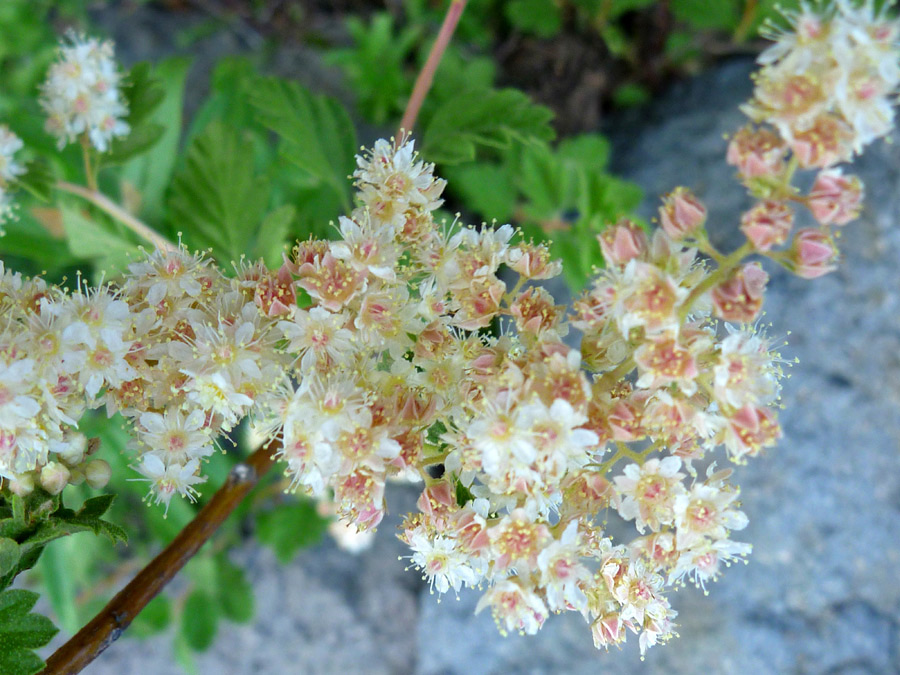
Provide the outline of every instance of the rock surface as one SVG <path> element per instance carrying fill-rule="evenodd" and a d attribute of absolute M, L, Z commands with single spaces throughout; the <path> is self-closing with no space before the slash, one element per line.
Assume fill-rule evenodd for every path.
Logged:
<path fill-rule="evenodd" d="M 429 675 L 495 673 L 900 673 L 900 311 L 900 146 L 880 143 L 857 166 L 868 187 L 867 208 L 860 221 L 848 227 L 840 241 L 846 258 L 839 272 L 809 283 L 773 270 L 765 318 L 776 335 L 790 334 L 784 357 L 798 360 L 783 388 L 785 438 L 774 451 L 736 471 L 750 525 L 738 538 L 755 546 L 748 565 L 735 565 L 710 587 L 708 597 L 690 587 L 672 595 L 682 636 L 667 646 L 652 649 L 641 664 L 635 640 L 610 654 L 594 651 L 586 624 L 577 616 L 551 617 L 538 637 L 499 637 L 488 615 L 472 616 L 477 594 L 470 592 L 438 603 L 397 557 L 406 553 L 393 534 L 399 515 L 413 506 L 414 492 L 396 489 L 391 499 L 392 517 L 383 525 L 375 547 L 357 557 L 349 556 L 328 543 L 302 553 L 291 565 L 281 568 L 267 551 L 249 547 L 235 556 L 247 565 L 256 589 L 258 617 L 251 626 L 224 626 L 212 651 L 196 659 L 203 674 L 334 673 L 420 673 Z M 643 185 L 648 196 L 645 215 L 652 215 L 655 196 L 685 183 L 709 203 L 716 241 L 728 248 L 738 241 L 736 223 L 746 197 L 724 162 L 724 138 L 743 122 L 736 106 L 748 96 L 750 64 L 738 60 L 677 85 L 649 107 L 613 122 L 607 130 L 615 142 L 614 171 Z M 171 662 L 170 635 L 143 641 L 121 640 L 84 672 L 94 675 L 126 673 L 167 675 L 182 672 Z"/>

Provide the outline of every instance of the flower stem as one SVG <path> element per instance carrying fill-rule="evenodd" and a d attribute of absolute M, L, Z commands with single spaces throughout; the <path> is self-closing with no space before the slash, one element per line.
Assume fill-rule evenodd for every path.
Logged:
<path fill-rule="evenodd" d="M 468 0 L 452 0 L 450 4 L 437 37 L 422 69 L 416 79 L 413 90 L 403 115 L 397 135 L 398 142 L 408 133 L 412 131 L 424 100 L 431 87 L 435 73 L 455 30 Z"/>
<path fill-rule="evenodd" d="M 92 166 L 90 141 L 87 132 L 81 136 L 81 144 L 83 161 L 85 173 L 86 181 L 91 191 L 96 192 L 98 191 L 98 186 L 95 174 Z"/>
<path fill-rule="evenodd" d="M 59 181 L 55 184 L 57 189 L 77 195 L 90 202 L 120 222 L 132 231 L 161 250 L 169 252 L 177 250 L 177 246 L 170 242 L 127 211 L 94 188 L 86 188 L 82 186 L 64 181 Z"/>
<path fill-rule="evenodd" d="M 680 314 L 680 318 L 683 322 L 686 318 L 695 302 L 706 292 L 725 279 L 730 272 L 749 254 L 753 251 L 752 245 L 748 241 L 740 247 L 722 260 L 719 267 L 711 273 L 696 286 L 681 305 Z"/>
<path fill-rule="evenodd" d="M 195 517 L 156 558 L 145 567 L 86 625 L 48 659 L 43 675 L 58 675 L 78 673 L 115 641 L 141 611 L 201 548 L 266 472 L 272 467 L 277 446 L 270 444 L 258 449 L 245 461 L 235 466 L 224 483 Z"/>

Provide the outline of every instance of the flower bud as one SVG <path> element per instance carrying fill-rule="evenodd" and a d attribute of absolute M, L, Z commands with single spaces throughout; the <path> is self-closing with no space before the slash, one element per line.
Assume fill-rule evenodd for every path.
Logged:
<path fill-rule="evenodd" d="M 71 474 L 68 468 L 60 462 L 55 462 L 51 461 L 42 468 L 40 476 L 40 481 L 43 488 L 49 493 L 55 495 L 61 493 L 68 483 Z"/>
<path fill-rule="evenodd" d="M 799 231 L 795 235 L 790 253 L 790 263 L 792 271 L 801 278 L 810 279 L 816 278 L 833 271 L 837 267 L 836 263 L 839 252 L 831 237 L 827 234 L 815 228 L 807 228 Z"/>
<path fill-rule="evenodd" d="M 34 489 L 34 479 L 32 473 L 19 474 L 15 479 L 10 479 L 8 482 L 9 491 L 18 496 L 24 497 L 32 493 Z"/>
<path fill-rule="evenodd" d="M 707 213 L 705 206 L 694 194 L 684 187 L 679 187 L 664 197 L 663 205 L 660 209 L 660 222 L 663 229 L 669 237 L 676 241 L 693 234 L 705 224 Z"/>
<path fill-rule="evenodd" d="M 621 219 L 614 226 L 607 229 L 597 237 L 605 260 L 609 266 L 623 266 L 633 259 L 642 257 L 648 248 L 648 240 L 645 232 L 639 225 L 627 219 Z"/>
<path fill-rule="evenodd" d="M 81 433 L 74 432 L 72 433 L 67 433 L 64 441 L 52 447 L 56 454 L 58 459 L 70 467 L 75 466 L 82 462 L 87 448 L 87 438 Z"/>
<path fill-rule="evenodd" d="M 732 137 L 727 150 L 727 162 L 737 168 L 743 178 L 747 179 L 776 176 L 784 170 L 784 157 L 786 149 L 781 138 L 772 131 L 764 129 L 756 130 L 749 126 L 743 128 Z"/>
<path fill-rule="evenodd" d="M 758 314 L 762 306 L 764 289 L 769 277 L 759 263 L 754 262 L 746 264 L 737 270 L 724 282 L 715 287 L 712 292 L 712 300 L 716 315 L 726 321 L 745 322 L 752 322 Z"/>
<path fill-rule="evenodd" d="M 809 195 L 807 205 L 818 222 L 823 225 L 845 225 L 858 217 L 863 196 L 863 184 L 856 176 L 843 176 L 840 170 L 827 170 L 819 173 Z"/>
<path fill-rule="evenodd" d="M 80 468 L 74 467 L 70 469 L 70 475 L 68 483 L 75 486 L 80 485 L 85 482 L 85 476 L 83 472 Z"/>
<path fill-rule="evenodd" d="M 784 244 L 793 225 L 794 215 L 793 211 L 787 204 L 774 201 L 765 201 L 757 204 L 743 215 L 740 228 L 757 251 L 769 251 L 773 246 Z"/>
<path fill-rule="evenodd" d="M 85 478 L 89 486 L 95 489 L 103 489 L 108 483 L 111 476 L 111 470 L 110 466 L 106 461 L 98 459 L 94 459 L 87 464 L 83 470 Z"/>

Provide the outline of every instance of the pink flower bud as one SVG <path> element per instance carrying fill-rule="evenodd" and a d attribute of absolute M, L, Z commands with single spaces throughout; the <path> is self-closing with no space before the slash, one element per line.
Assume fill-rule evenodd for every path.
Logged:
<path fill-rule="evenodd" d="M 816 118 L 812 125 L 794 133 L 791 143 L 791 148 L 799 162 L 800 166 L 804 168 L 811 168 L 815 167 L 824 168 L 843 161 L 849 160 L 853 154 L 853 130 L 844 122 L 833 115 L 823 114 Z"/>
<path fill-rule="evenodd" d="M 832 239 L 829 235 L 815 228 L 805 228 L 796 233 L 790 253 L 791 267 L 794 273 L 802 278 L 809 279 L 817 278 L 836 269 L 836 264 L 839 252 Z"/>
<path fill-rule="evenodd" d="M 818 174 L 809 196 L 807 204 L 815 219 L 823 225 L 845 225 L 858 217 L 863 196 L 863 184 L 856 176 L 844 176 L 839 169 L 822 171 Z"/>
<path fill-rule="evenodd" d="M 597 237 L 606 263 L 611 266 L 623 266 L 633 259 L 642 257 L 648 249 L 648 240 L 645 231 L 637 224 L 627 219 L 622 219 L 613 226 L 607 229 Z"/>
<path fill-rule="evenodd" d="M 769 277 L 759 263 L 754 262 L 746 264 L 737 270 L 724 282 L 713 289 L 712 294 L 712 299 L 716 315 L 724 320 L 740 322 L 752 322 L 758 314 L 762 306 L 764 289 Z"/>
<path fill-rule="evenodd" d="M 741 229 L 757 251 L 769 251 L 773 246 L 784 244 L 793 225 L 794 215 L 793 211 L 787 204 L 773 201 L 765 201 L 757 204 L 743 215 L 741 223 Z"/>
<path fill-rule="evenodd" d="M 58 462 L 49 462 L 42 468 L 40 476 L 40 481 L 43 488 L 49 493 L 55 495 L 61 493 L 68 483 L 70 476 L 70 471 L 66 466 Z"/>
<path fill-rule="evenodd" d="M 778 175 L 784 170 L 784 157 L 786 149 L 781 138 L 772 131 L 764 129 L 756 130 L 749 126 L 743 128 L 734 135 L 729 144 L 727 154 L 727 162 L 736 167 L 742 176 L 747 179 Z"/>
<path fill-rule="evenodd" d="M 680 186 L 663 198 L 663 206 L 659 209 L 661 226 L 668 236 L 676 241 L 693 234 L 705 224 L 707 214 L 707 210 L 700 200 L 686 188 Z"/>

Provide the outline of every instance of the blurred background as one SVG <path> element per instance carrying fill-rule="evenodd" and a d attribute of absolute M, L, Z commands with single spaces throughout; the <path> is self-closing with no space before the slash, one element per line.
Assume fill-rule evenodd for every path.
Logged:
<path fill-rule="evenodd" d="M 858 165 L 868 190 L 866 210 L 840 241 L 845 259 L 839 272 L 812 283 L 771 270 L 765 322 L 789 341 L 783 355 L 795 363 L 783 391 L 785 436 L 778 448 L 736 472 L 750 526 L 738 538 L 753 543 L 754 553 L 703 592 L 690 587 L 672 594 L 682 637 L 640 659 L 635 640 L 616 653 L 597 652 L 580 616 L 552 616 L 538 636 L 500 638 L 488 614 L 473 616 L 476 592 L 437 601 L 413 571 L 404 571 L 406 549 L 394 536 L 403 513 L 413 509 L 418 489 L 404 484 L 389 486 L 389 515 L 372 541 L 332 537 L 323 507 L 283 493 L 284 483 L 270 475 L 176 580 L 86 673 L 662 673 L 900 673 L 900 147 L 880 142 Z M 162 233 L 229 262 L 246 252 L 277 263 L 284 243 L 327 231 L 351 200 L 348 176 L 358 147 L 393 133 L 448 3 L 436 1 L 147 0 L 141 1 L 3 0 L 0 4 L 0 115 L 34 150 L 55 155 L 35 99 L 60 34 L 71 28 L 114 40 L 123 70 L 148 61 L 163 98 L 146 123 L 153 142 L 101 174 L 101 188 Z M 714 242 L 727 251 L 739 245 L 738 216 L 750 203 L 724 161 L 726 136 L 744 123 L 736 107 L 749 96 L 759 25 L 777 15 L 770 0 L 471 0 L 418 121 L 417 146 L 449 181 L 445 211 L 469 222 L 514 222 L 535 238 L 549 239 L 566 264 L 562 293 L 578 293 L 600 254 L 593 237 L 605 223 L 627 213 L 649 223 L 659 195 L 685 183 L 709 204 Z M 108 518 L 130 531 L 128 547 L 81 534 L 50 544 L 27 583 L 43 592 L 42 608 L 63 629 L 54 646 L 73 633 L 192 518 L 199 506 L 174 500 L 168 514 L 140 503 L 145 491 L 133 478 L 123 422 L 92 417 L 85 433 L 102 438 L 102 456 L 114 466 L 110 490 L 120 495 Z M 6 225 L 0 255 L 9 267 L 59 280 L 77 271 L 113 277 L 140 243 L 99 214 L 62 212 L 24 199 L 18 220 Z M 196 186 L 225 174 L 241 176 L 247 198 L 240 213 L 204 213 L 192 206 L 224 201 Z M 251 442 L 242 428 L 231 439 L 237 447 L 211 461 L 209 487 L 219 484 Z M 67 151 L 54 160 L 59 174 L 80 180 L 80 157 Z M 279 114 L 312 130 L 301 139 L 284 135 L 270 123 Z M 292 86 L 297 108 L 281 110 L 268 92 Z M 332 162 L 325 171 L 304 161 L 311 144 Z M 219 221 L 237 221 L 241 231 L 218 237 Z"/>

